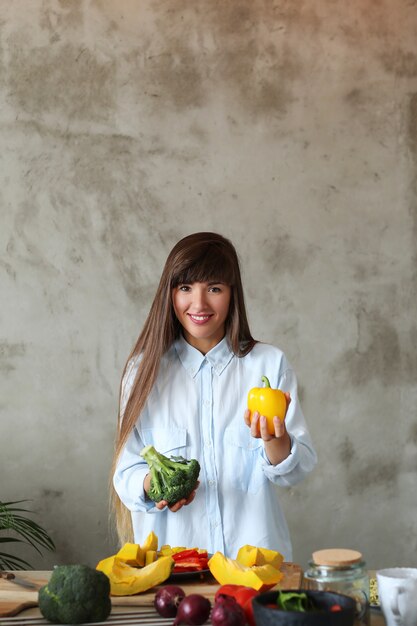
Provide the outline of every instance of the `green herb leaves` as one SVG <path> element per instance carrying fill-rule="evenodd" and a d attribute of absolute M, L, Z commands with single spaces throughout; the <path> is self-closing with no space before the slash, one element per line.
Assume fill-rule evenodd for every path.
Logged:
<path fill-rule="evenodd" d="M 308 597 L 306 593 L 302 592 L 287 592 L 280 590 L 277 597 L 277 603 L 278 607 L 284 610 L 292 611 L 305 612 L 314 608 L 314 607 L 311 601 Z"/>

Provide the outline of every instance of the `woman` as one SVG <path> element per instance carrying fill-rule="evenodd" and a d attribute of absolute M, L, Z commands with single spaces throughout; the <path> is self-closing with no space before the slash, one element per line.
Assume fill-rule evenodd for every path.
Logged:
<path fill-rule="evenodd" d="M 168 256 L 151 309 L 138 340 L 126 364 L 121 383 L 119 425 L 114 462 L 113 482 L 116 493 L 116 516 L 120 540 L 141 543 L 152 529 L 158 537 L 159 544 L 205 548 L 211 554 L 218 550 L 234 558 L 242 545 L 248 544 L 279 550 L 287 561 L 292 559 L 292 548 L 287 525 L 276 492 L 275 485 L 287 487 L 298 483 L 312 470 L 316 462 L 316 456 L 298 400 L 296 378 L 282 351 L 270 345 L 258 342 L 251 335 L 246 315 L 241 277 L 236 251 L 229 240 L 216 233 L 195 233 L 180 240 Z M 168 507 L 166 502 L 154 503 L 147 496 L 150 483 L 149 468 L 140 453 L 145 445 L 152 445 L 162 454 L 197 459 L 201 466 L 198 489 L 187 499 Z M 275 434 L 269 436 L 264 416 L 250 415 L 246 406 L 248 390 L 259 385 L 263 374 L 269 378 L 272 387 L 283 389 L 287 398 L 287 413 L 284 421 L 274 418 Z M 129 534 L 132 524 L 134 537 Z"/>

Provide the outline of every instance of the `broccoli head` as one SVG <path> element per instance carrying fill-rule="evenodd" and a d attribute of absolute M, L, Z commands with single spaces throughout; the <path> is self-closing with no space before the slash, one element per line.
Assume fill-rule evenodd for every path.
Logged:
<path fill-rule="evenodd" d="M 110 586 L 109 578 L 102 572 L 83 565 L 62 565 L 55 568 L 48 583 L 40 588 L 38 596 L 40 611 L 45 618 L 52 622 L 62 624 L 76 624 L 98 622 L 106 620 L 111 611 Z"/>
<path fill-rule="evenodd" d="M 197 482 L 200 471 L 200 465 L 196 459 L 187 460 L 182 457 L 167 457 L 160 453 L 159 454 L 153 446 L 149 445 L 142 449 L 140 454 L 146 461 L 150 469 L 151 476 L 150 489 L 147 496 L 156 503 L 165 500 L 171 505 L 184 498 L 187 499 L 196 487 Z"/>

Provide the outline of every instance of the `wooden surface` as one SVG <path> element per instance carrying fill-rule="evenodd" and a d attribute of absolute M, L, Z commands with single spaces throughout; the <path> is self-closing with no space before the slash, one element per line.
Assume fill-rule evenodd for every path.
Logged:
<path fill-rule="evenodd" d="M 11 581 L 0 578 L 0 617 L 16 615 L 26 608 L 35 607 L 38 605 L 38 591 L 19 586 Z M 16 572 L 20 577 L 36 584 L 38 588 L 45 584 L 49 580 L 50 572 L 29 572 L 23 571 L 21 572 Z"/>
<path fill-rule="evenodd" d="M 37 607 L 38 591 L 21 587 L 10 581 L 0 578 L 0 617 L 16 615 L 27 608 Z M 181 586 L 187 594 L 192 593 L 199 593 L 212 600 L 219 585 L 209 573 L 202 578 L 175 579 L 175 584 Z M 152 606 L 156 588 L 146 592 L 132 596 L 117 597 L 112 595 L 112 606 L 117 607 L 141 607 Z M 302 570 L 300 566 L 293 563 L 283 563 L 281 570 L 285 576 L 276 588 L 290 589 L 299 588 L 301 584 Z M 38 588 L 48 581 L 51 572 L 41 571 L 18 572 L 20 577 L 36 584 Z M 174 580 L 169 580 L 171 584 Z"/>

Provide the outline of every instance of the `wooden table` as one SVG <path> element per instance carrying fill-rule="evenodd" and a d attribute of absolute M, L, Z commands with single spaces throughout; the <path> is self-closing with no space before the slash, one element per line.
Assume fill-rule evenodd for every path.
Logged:
<path fill-rule="evenodd" d="M 140 624 L 150 626 L 171 626 L 173 620 L 170 621 L 159 617 L 153 607 L 155 588 L 147 592 L 135 596 L 119 597 L 112 597 L 112 612 L 108 619 L 100 624 L 104 626 L 116 626 Z M 19 587 L 14 583 L 0 579 L 0 606 L 9 600 L 21 605 L 26 603 L 27 608 L 20 611 L 16 616 L 0 617 L 0 626 L 46 626 L 51 624 L 42 617 L 37 604 L 37 591 Z M 187 594 L 194 593 L 199 593 L 212 600 L 219 586 L 210 574 L 201 578 L 176 580 L 174 584 L 179 584 Z M 299 588 L 301 584 L 302 572 L 300 566 L 290 563 L 283 563 L 284 578 L 280 586 L 287 589 Z M 23 571 L 16 574 L 40 586 L 46 583 L 52 573 L 48 571 Z M 385 621 L 380 611 L 371 609 L 371 626 L 385 626 Z"/>

